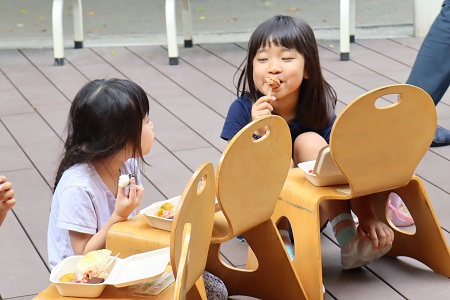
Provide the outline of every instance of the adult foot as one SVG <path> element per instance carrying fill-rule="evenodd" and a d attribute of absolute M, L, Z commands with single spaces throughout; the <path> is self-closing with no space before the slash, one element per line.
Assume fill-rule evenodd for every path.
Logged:
<path fill-rule="evenodd" d="M 433 140 L 431 144 L 431 147 L 438 147 L 443 146 L 450 145 L 450 130 L 440 127 L 437 127 L 435 135 Z"/>

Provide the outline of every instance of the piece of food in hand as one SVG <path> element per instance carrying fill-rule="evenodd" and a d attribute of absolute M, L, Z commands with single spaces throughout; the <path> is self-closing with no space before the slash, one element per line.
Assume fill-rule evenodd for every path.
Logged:
<path fill-rule="evenodd" d="M 281 84 L 280 79 L 274 76 L 266 76 L 265 79 L 266 82 L 271 89 L 276 88 L 278 88 Z"/>
<path fill-rule="evenodd" d="M 173 219 L 175 215 L 176 207 L 170 203 L 168 202 L 166 202 L 161 205 L 160 209 L 156 212 L 156 216 L 168 219 Z"/>
<path fill-rule="evenodd" d="M 129 185 L 130 181 L 131 178 L 136 176 L 132 173 L 131 174 L 127 174 L 119 176 L 119 179 L 118 184 L 119 188 L 122 188 L 128 185 Z"/>

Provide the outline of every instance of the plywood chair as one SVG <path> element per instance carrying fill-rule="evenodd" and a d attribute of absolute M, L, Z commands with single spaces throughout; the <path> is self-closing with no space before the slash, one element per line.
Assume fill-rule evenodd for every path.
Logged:
<path fill-rule="evenodd" d="M 288 126 L 282 118 L 277 116 L 267 116 L 251 123 L 245 127 L 228 143 L 219 162 L 216 177 L 216 196 L 221 209 L 215 216 L 213 235 L 206 269 L 224 281 L 230 295 L 243 295 L 266 299 L 305 299 L 303 290 L 296 274 L 293 269 L 275 224 L 271 219 L 277 200 L 289 169 L 291 156 L 291 138 Z M 234 268 L 226 264 L 220 256 L 220 245 L 242 233 L 258 260 L 257 270 L 240 269 Z M 251 136 L 257 129 L 266 126 L 268 130 L 262 138 L 256 140 Z"/>
<path fill-rule="evenodd" d="M 175 289 L 181 293 L 179 297 L 184 300 L 182 291 L 190 291 L 187 298 L 192 299 L 199 298 L 206 299 L 202 276 L 204 272 L 213 228 L 215 208 L 215 183 L 214 168 L 211 163 L 204 163 L 199 167 L 190 180 L 181 196 L 177 211 L 173 221 L 171 237 L 171 258 L 172 268 L 177 280 L 176 286 L 181 289 Z M 184 225 L 189 223 L 192 229 L 189 235 L 189 248 L 187 250 L 184 242 L 187 233 L 183 234 Z M 197 289 L 191 289 L 196 283 L 198 280 Z M 189 255 L 183 256 L 183 244 L 184 246 L 184 253 Z M 177 278 L 181 274 L 181 279 Z M 199 290 L 199 294 L 195 293 Z"/>
<path fill-rule="evenodd" d="M 202 275 L 205 269 L 209 248 L 214 219 L 215 207 L 215 181 L 214 168 L 211 163 L 203 163 L 192 176 L 185 188 L 181 196 L 174 219 L 170 239 L 170 253 L 172 270 L 176 279 L 176 283 L 171 285 L 154 299 L 160 300 L 187 299 L 202 299 L 206 300 L 206 293 Z M 143 299 L 139 296 L 132 296 L 127 288 L 118 289 L 109 284 L 98 299 Z M 51 284 L 35 298 L 48 300 L 55 299 L 68 299 L 59 294 L 54 284 Z M 123 243 L 127 242 L 125 237 Z"/>
<path fill-rule="evenodd" d="M 295 242 L 295 256 L 293 263 L 309 299 L 322 299 L 322 272 L 319 209 L 321 202 L 327 200 L 348 200 L 356 197 L 369 195 L 379 219 L 387 223 L 393 228 L 395 235 L 393 246 L 388 255 L 393 256 L 409 256 L 422 262 L 435 271 L 448 277 L 450 276 L 450 254 L 448 246 L 425 189 L 420 179 L 414 173 L 417 166 L 428 149 L 434 136 L 437 120 L 435 106 L 429 95 L 420 88 L 404 84 L 383 87 L 370 91 L 351 102 L 338 117 L 331 132 L 330 148 L 333 159 L 348 181 L 350 185 L 338 186 L 316 187 L 307 180 L 301 170 L 297 168 L 290 171 L 273 216 L 274 221 L 283 216 L 288 218 L 292 225 Z M 396 192 L 403 200 L 415 221 L 416 233 L 412 234 L 396 228 L 387 217 L 387 200 L 389 192 Z M 386 107 L 376 107 L 377 99 L 390 94 L 399 94 L 398 102 Z"/>
<path fill-rule="evenodd" d="M 54 50 L 54 66 L 62 66 L 64 63 L 64 49 L 63 26 L 63 12 L 64 0 L 53 0 L 52 11 L 53 48 Z M 165 12 L 169 62 L 170 65 L 178 65 L 178 60 L 177 30 L 176 23 L 176 11 L 175 0 L 165 0 Z M 74 48 L 83 48 L 84 35 L 83 30 L 83 21 L 82 0 L 72 0 L 72 6 L 74 30 Z M 184 33 L 184 47 L 192 47 L 192 26 L 190 6 L 190 0 L 182 0 L 182 14 Z"/>

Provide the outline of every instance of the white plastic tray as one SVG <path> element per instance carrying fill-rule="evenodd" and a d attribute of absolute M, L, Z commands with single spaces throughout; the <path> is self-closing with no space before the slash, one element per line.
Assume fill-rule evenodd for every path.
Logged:
<path fill-rule="evenodd" d="M 313 161 L 309 161 L 298 164 L 298 167 L 303 170 L 305 176 L 310 182 L 316 186 L 328 186 L 337 185 L 348 184 L 346 177 L 342 173 L 338 174 L 328 175 L 324 175 L 316 174 L 314 170 L 315 170 L 316 160 Z"/>
<path fill-rule="evenodd" d="M 77 263 L 83 256 L 79 255 L 68 257 L 62 261 L 52 269 L 50 276 L 50 281 L 55 284 L 58 291 L 62 296 L 93 298 L 99 297 L 107 285 L 113 285 L 117 287 L 123 287 L 155 279 L 159 277 L 165 270 L 170 260 L 170 247 L 160 249 L 130 256 L 124 259 L 109 257 L 115 260 L 106 270 L 109 274 L 108 278 L 103 283 L 97 284 L 71 283 L 65 282 L 60 282 L 60 278 L 65 274 L 71 272 L 75 272 Z"/>
<path fill-rule="evenodd" d="M 177 206 L 181 196 L 176 196 L 166 200 L 156 202 L 145 208 L 139 212 L 144 215 L 149 225 L 152 227 L 168 231 L 171 231 L 172 227 L 173 221 L 172 219 L 168 219 L 156 216 L 156 212 L 160 209 L 161 205 L 167 202 L 171 203 L 172 205 Z M 215 211 L 220 211 L 220 207 L 217 200 L 216 198 Z"/>
<path fill-rule="evenodd" d="M 154 203 L 147 207 L 141 210 L 140 213 L 144 215 L 149 225 L 152 227 L 168 231 L 171 231 L 172 227 L 173 221 L 172 219 L 168 219 L 156 216 L 156 213 L 160 208 L 162 204 L 168 202 L 175 206 L 176 207 L 177 206 L 181 196 L 177 196 L 172 198 Z"/>

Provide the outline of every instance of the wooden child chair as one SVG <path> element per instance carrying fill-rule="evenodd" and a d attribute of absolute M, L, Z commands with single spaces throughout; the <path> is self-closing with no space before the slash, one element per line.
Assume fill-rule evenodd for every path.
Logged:
<path fill-rule="evenodd" d="M 250 123 L 240 131 L 235 136 L 227 145 L 219 162 L 216 177 L 216 196 L 221 209 L 215 216 L 213 234 L 206 269 L 223 280 L 230 295 L 243 295 L 255 297 L 262 299 L 305 299 L 304 292 L 287 254 L 275 223 L 271 219 L 277 200 L 289 169 L 291 157 L 291 136 L 286 122 L 280 116 L 267 116 Z M 228 265 L 220 258 L 220 245 L 239 235 L 243 235 L 256 256 L 258 263 L 256 270 L 238 269 Z M 262 138 L 256 140 L 251 136 L 257 129 L 267 126 L 267 131 Z"/>
<path fill-rule="evenodd" d="M 393 246 L 388 255 L 393 256 L 409 256 L 422 262 L 435 271 L 448 277 L 450 276 L 450 253 L 447 243 L 421 180 L 414 173 L 417 166 L 428 149 L 434 136 L 437 120 L 435 106 L 430 96 L 420 88 L 403 83 L 374 89 L 359 97 L 350 103 L 337 118 L 331 132 L 330 147 L 333 159 L 348 181 L 349 185 L 318 187 L 309 182 L 299 167 L 290 171 L 276 207 L 273 217 L 275 221 L 282 217 L 287 217 L 292 226 L 295 242 L 295 256 L 293 263 L 309 299 L 323 299 L 322 288 L 321 236 L 320 229 L 319 206 L 323 200 L 339 201 L 369 195 L 379 219 L 392 227 L 395 235 Z M 403 199 L 415 222 L 416 232 L 412 234 L 399 229 L 393 225 L 387 216 L 387 200 L 390 192 L 395 192 Z M 376 103 L 379 98 L 390 94 L 399 94 L 398 102 L 386 107 L 377 107 Z"/>
<path fill-rule="evenodd" d="M 206 300 L 206 293 L 204 288 L 202 275 L 205 269 L 213 227 L 215 208 L 215 183 L 214 168 L 211 163 L 203 163 L 197 170 L 192 177 L 181 196 L 177 211 L 173 221 L 171 237 L 171 262 L 174 275 L 178 281 L 176 292 L 180 292 L 179 299 L 184 299 L 183 291 L 189 291 L 188 298 L 191 299 L 201 298 Z M 182 256 L 184 224 L 189 224 L 192 229 L 189 238 L 189 250 L 185 249 L 186 256 Z M 169 295 L 168 299 L 173 299 L 173 295 Z M 190 289 L 196 284 L 197 289 Z M 180 262 L 185 263 L 180 266 Z M 181 279 L 177 278 L 180 274 Z M 165 296 L 160 299 L 166 299 Z"/>

